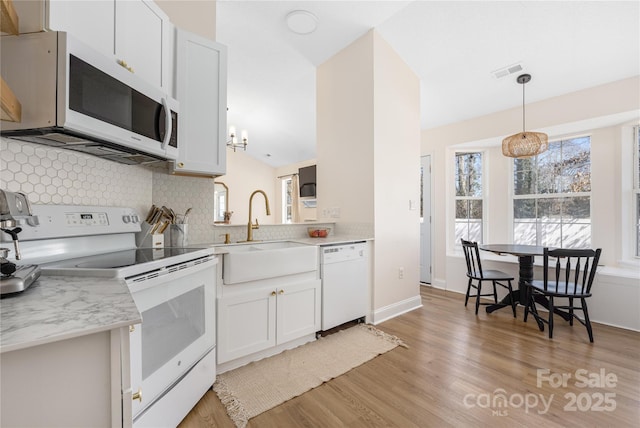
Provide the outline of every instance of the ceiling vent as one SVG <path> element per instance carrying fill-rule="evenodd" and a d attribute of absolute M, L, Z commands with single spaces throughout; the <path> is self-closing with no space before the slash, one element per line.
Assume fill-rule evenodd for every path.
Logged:
<path fill-rule="evenodd" d="M 517 63 L 499 69 L 491 72 L 491 73 L 496 79 L 500 79 L 510 75 L 518 73 L 522 71 L 523 67 L 521 63 Z"/>

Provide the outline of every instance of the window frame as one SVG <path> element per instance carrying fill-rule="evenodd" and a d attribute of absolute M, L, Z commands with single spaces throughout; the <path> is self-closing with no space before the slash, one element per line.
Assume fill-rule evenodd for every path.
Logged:
<path fill-rule="evenodd" d="M 281 202 L 282 200 L 281 209 L 281 220 L 283 224 L 292 224 L 291 212 L 292 214 L 292 206 L 288 197 L 288 193 L 289 189 L 292 189 L 292 177 L 288 176 L 281 179 Z"/>
<path fill-rule="evenodd" d="M 635 229 L 635 237 L 634 250 L 631 254 L 637 259 L 640 259 L 640 124 L 632 127 L 632 149 L 633 153 L 632 160 L 633 173 L 632 192 L 632 199 L 631 204 L 633 224 L 633 229 Z"/>
<path fill-rule="evenodd" d="M 568 198 L 578 198 L 589 197 L 589 237 L 587 246 L 591 248 L 593 235 L 593 211 L 592 207 L 593 195 L 593 188 L 591 179 L 591 175 L 593 171 L 593 163 L 592 158 L 593 146 L 591 134 L 580 134 L 561 137 L 549 141 L 549 145 L 566 142 L 582 138 L 589 138 L 589 169 L 590 179 L 588 192 L 539 193 L 539 189 L 535 189 L 536 193 L 520 195 L 516 195 L 516 159 L 512 159 L 511 163 L 510 188 L 511 197 L 510 200 L 511 207 L 510 212 L 511 226 L 510 230 L 511 242 L 517 245 L 551 246 L 553 245 L 541 243 L 545 236 L 541 229 L 544 224 L 538 216 L 538 200 L 546 200 Z M 518 222 L 515 213 L 515 201 L 530 199 L 536 201 L 536 208 L 535 225 L 536 239 L 535 243 L 516 242 L 516 228 L 517 224 L 523 224 L 528 222 Z M 565 216 L 562 214 L 557 224 L 561 227 L 560 246 L 565 246 L 565 238 L 561 228 L 567 223 L 562 222 Z M 538 181 L 538 165 L 536 162 L 536 184 Z M 550 225 L 556 224 L 552 222 L 546 223 Z"/>
<path fill-rule="evenodd" d="M 457 214 L 457 205 L 458 201 L 480 201 L 482 213 L 480 220 L 479 239 L 470 239 L 482 244 L 486 235 L 486 211 L 487 203 L 486 199 L 487 195 L 486 186 L 487 179 L 486 174 L 486 169 L 487 156 L 484 150 L 455 150 L 453 156 L 453 205 L 453 225 L 454 247 L 461 248 L 460 240 L 457 234 L 458 219 Z M 480 155 L 480 197 L 476 196 L 458 196 L 456 188 L 457 161 L 458 155 L 475 154 Z M 467 240 L 470 238 L 469 233 L 469 224 L 471 223 L 467 216 L 467 233 L 464 238 Z"/>

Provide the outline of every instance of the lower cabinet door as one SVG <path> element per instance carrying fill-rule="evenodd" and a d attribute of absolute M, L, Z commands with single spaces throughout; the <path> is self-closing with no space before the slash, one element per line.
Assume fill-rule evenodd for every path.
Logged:
<path fill-rule="evenodd" d="M 308 334 L 312 334 L 320 330 L 321 316 L 321 280 L 311 280 L 304 282 L 281 286 L 277 292 L 277 343 L 282 344 L 299 338 Z"/>
<path fill-rule="evenodd" d="M 236 296 L 218 298 L 218 313 L 219 319 L 218 328 L 217 363 L 219 364 L 229 361 L 272 347 L 276 346 L 276 294 L 273 288 L 262 288 L 261 289 Z"/>

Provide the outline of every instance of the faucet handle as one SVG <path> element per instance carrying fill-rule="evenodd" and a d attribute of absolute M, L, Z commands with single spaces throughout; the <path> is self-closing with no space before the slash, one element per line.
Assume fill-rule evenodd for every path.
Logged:
<path fill-rule="evenodd" d="M 253 230 L 254 229 L 258 229 L 259 227 L 258 219 L 256 217 L 255 224 L 252 225 Z"/>

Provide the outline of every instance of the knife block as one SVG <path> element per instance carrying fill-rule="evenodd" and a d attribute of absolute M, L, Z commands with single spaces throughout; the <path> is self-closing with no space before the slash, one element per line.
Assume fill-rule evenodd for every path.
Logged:
<path fill-rule="evenodd" d="M 147 247 L 156 248 L 160 248 L 164 247 L 164 234 L 158 233 L 151 233 L 153 226 L 145 221 L 141 225 L 141 231 L 137 233 L 135 237 L 136 245 L 138 248 Z"/>

